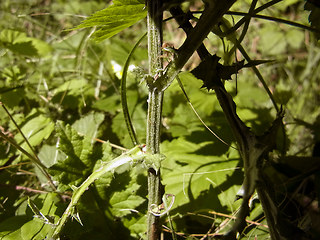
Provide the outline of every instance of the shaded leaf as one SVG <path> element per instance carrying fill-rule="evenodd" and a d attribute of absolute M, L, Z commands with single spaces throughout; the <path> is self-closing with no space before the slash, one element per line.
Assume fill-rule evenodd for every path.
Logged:
<path fill-rule="evenodd" d="M 40 56 L 44 56 L 48 54 L 52 49 L 50 45 L 49 45 L 45 42 L 39 39 L 28 37 L 25 33 L 18 31 L 7 29 L 5 29 L 1 31 L 0 36 L 0 44 L 4 47 L 8 49 L 17 54 L 24 55 L 32 57 Z"/>
<path fill-rule="evenodd" d="M 25 78 L 26 76 L 26 69 L 20 67 L 16 65 L 12 66 L 5 68 L 0 71 L 1 75 L 0 76 L 5 79 L 6 82 L 11 84 L 15 84 L 15 85 Z"/>
<path fill-rule="evenodd" d="M 124 225 L 130 230 L 131 234 L 131 235 L 135 236 L 135 239 L 143 239 L 145 236 L 145 232 L 147 228 L 147 222 L 146 215 L 139 215 L 133 218 L 127 218 L 123 219 Z"/>
<path fill-rule="evenodd" d="M 276 102 L 282 105 L 286 105 L 290 99 L 291 99 L 293 95 L 292 90 L 288 89 L 289 90 L 281 89 L 277 90 L 279 89 L 277 89 L 274 93 L 274 97 L 276 101 Z"/>
<path fill-rule="evenodd" d="M 271 62 L 271 60 L 253 60 L 246 64 L 244 64 L 244 60 L 236 62 L 229 66 L 225 66 L 219 63 L 220 57 L 214 55 L 205 59 L 194 69 L 191 72 L 195 77 L 202 80 L 203 84 L 202 88 L 207 88 L 208 90 L 212 90 L 216 87 L 222 84 L 221 80 L 230 80 L 232 75 L 238 73 L 238 71 L 245 67 L 250 67 L 259 65 L 264 63 Z"/>
<path fill-rule="evenodd" d="M 24 88 L 16 88 L 11 90 L 0 94 L 0 99 L 7 107 L 12 108 L 18 105 L 24 97 L 25 96 L 25 92 Z"/>
<path fill-rule="evenodd" d="M 99 110 L 106 112 L 108 112 L 112 114 L 114 114 L 121 109 L 120 101 L 120 97 L 117 95 L 113 95 L 105 98 L 100 99 L 95 102 L 92 107 Z"/>
<path fill-rule="evenodd" d="M 320 6 L 319 1 L 315 0 L 308 0 L 305 4 L 304 9 L 310 11 L 310 12 L 308 19 L 309 23 L 310 21 L 311 26 L 316 28 L 319 32 L 320 30 L 320 17 L 319 19 L 320 13 Z M 320 34 L 318 32 L 316 35 L 318 39 L 320 38 Z"/>
<path fill-rule="evenodd" d="M 20 215 L 12 217 L 11 217 L 1 222 L 0 227 L 0 235 L 1 239 L 11 240 L 20 239 L 20 228 L 29 220 L 31 219 L 25 215 Z"/>
<path fill-rule="evenodd" d="M 15 228 L 18 230 L 7 232 L 1 239 L 11 240 L 18 239 L 26 240 L 35 239 L 45 239 L 53 233 L 53 226 L 40 219 L 36 216 L 32 216 L 34 218 L 24 223 L 20 228 Z M 45 218 L 50 219 L 53 223 L 58 221 L 59 217 L 55 213 L 57 209 L 56 202 L 60 200 L 57 198 L 57 194 L 53 193 L 49 193 L 45 195 L 41 195 L 37 198 L 34 198 L 35 204 L 34 204 Z M 14 225 L 18 227 L 23 220 L 29 220 L 21 216 L 17 216 L 12 218 L 8 221 L 1 223 L 0 232 L 1 230 L 0 236 L 5 232 L 4 229 L 14 229 Z"/>
<path fill-rule="evenodd" d="M 191 72 L 195 77 L 202 80 L 203 84 L 202 88 L 207 88 L 208 90 L 212 89 L 216 86 L 220 86 L 221 84 L 221 78 L 218 73 L 218 69 L 220 57 L 214 55 L 210 57 L 209 57 L 204 60 L 194 69 Z"/>
<path fill-rule="evenodd" d="M 109 201 L 112 207 L 111 210 L 114 215 L 118 217 L 122 217 L 129 214 L 135 214 L 135 209 L 147 200 L 141 196 L 137 195 L 136 193 L 141 187 L 136 181 L 136 179 L 132 178 L 130 182 L 125 186 L 124 186 L 118 190 L 122 190 L 120 191 L 116 191 L 112 196 Z"/>

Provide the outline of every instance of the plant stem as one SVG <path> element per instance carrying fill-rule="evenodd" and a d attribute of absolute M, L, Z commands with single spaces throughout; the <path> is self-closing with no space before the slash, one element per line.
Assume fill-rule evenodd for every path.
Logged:
<path fill-rule="evenodd" d="M 144 152 L 141 146 L 136 146 L 113 160 L 104 164 L 98 169 L 91 174 L 79 187 L 75 187 L 73 195 L 71 200 L 67 208 L 57 224 L 51 239 L 55 239 L 59 238 L 60 233 L 70 216 L 74 217 L 75 213 L 75 207 L 83 194 L 89 187 L 93 182 L 108 172 L 114 172 L 117 168 L 122 166 L 122 165 L 130 163 L 131 164 L 135 164 L 141 161 L 145 158 Z"/>
<path fill-rule="evenodd" d="M 148 30 L 148 43 L 149 65 L 149 75 L 154 76 L 153 83 L 148 84 L 149 88 L 147 127 L 147 149 L 150 153 L 155 154 L 159 153 L 161 119 L 163 92 L 171 83 L 175 78 L 194 51 L 198 49 L 214 25 L 218 23 L 223 14 L 231 7 L 236 0 L 219 1 L 217 0 L 210 1 L 198 23 L 181 47 L 178 50 L 178 57 L 172 64 L 168 64 L 165 70 L 164 76 L 157 76 L 159 70 L 163 69 L 161 56 L 162 36 L 162 0 L 146 0 L 148 12 L 147 18 Z M 148 169 L 148 193 L 149 197 L 148 210 L 152 205 L 160 205 L 162 196 L 162 188 L 160 176 L 160 171 L 157 172 L 152 169 Z M 159 217 L 153 215 L 149 210 L 148 215 L 148 240 L 154 240 L 159 239 L 161 227 Z"/>
<path fill-rule="evenodd" d="M 148 10 L 147 20 L 148 28 L 148 46 L 149 68 L 149 74 L 152 76 L 156 76 L 157 70 L 162 69 L 161 49 L 162 43 L 162 0 L 147 0 L 146 2 Z M 163 90 L 149 86 L 148 110 L 147 123 L 147 139 L 146 141 L 147 149 L 150 153 L 155 154 L 159 153 L 161 120 L 162 110 Z M 152 205 L 160 205 L 162 196 L 162 187 L 160 175 L 160 171 L 157 172 L 151 168 L 148 171 L 148 195 L 149 199 L 148 206 L 148 210 L 150 209 Z M 160 234 L 161 226 L 159 216 L 154 216 L 149 210 L 148 213 L 148 226 L 147 235 L 148 239 L 153 240 L 160 239 Z"/>

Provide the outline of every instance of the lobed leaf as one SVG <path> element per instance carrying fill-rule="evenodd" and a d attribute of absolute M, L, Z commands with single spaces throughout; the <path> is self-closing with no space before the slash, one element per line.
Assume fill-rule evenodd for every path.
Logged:
<path fill-rule="evenodd" d="M 52 166 L 49 170 L 50 173 L 54 175 L 54 180 L 59 181 L 59 190 L 65 190 L 69 188 L 69 186 L 74 185 L 76 186 L 80 184 L 84 178 L 89 172 L 93 167 L 94 163 L 92 160 L 93 151 L 92 153 L 93 148 L 90 139 L 79 135 L 76 130 L 71 127 L 70 125 L 64 126 L 60 123 L 58 123 L 56 128 L 60 140 L 58 148 L 65 154 L 66 158 L 62 161 L 60 161 Z"/>

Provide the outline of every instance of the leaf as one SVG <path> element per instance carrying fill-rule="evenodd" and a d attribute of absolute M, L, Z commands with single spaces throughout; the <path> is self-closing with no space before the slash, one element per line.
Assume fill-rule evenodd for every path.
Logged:
<path fill-rule="evenodd" d="M 110 174 L 107 174 L 100 178 L 95 182 L 95 186 L 100 199 L 104 202 L 104 211 L 105 215 L 109 216 L 111 222 L 113 223 L 115 218 L 120 218 L 126 228 L 130 229 L 131 235 L 140 236 L 144 236 L 146 228 L 146 216 L 147 202 L 146 198 L 147 194 L 147 180 L 145 170 L 142 165 L 137 165 L 129 172 L 127 171 L 120 174 L 116 173 L 114 175 Z M 110 227 L 115 228 L 112 223 Z M 95 168 L 99 167 L 98 163 Z M 116 232 L 115 235 L 119 235 Z M 114 239 L 111 236 L 110 239 Z"/>
<path fill-rule="evenodd" d="M 109 202 L 112 206 L 111 210 L 114 216 L 121 217 L 134 213 L 135 213 L 136 208 L 146 201 L 146 198 L 143 198 L 143 197 L 136 194 L 137 192 L 142 186 L 135 181 L 134 176 L 131 180 L 122 190 L 114 192 L 114 193 L 110 199 Z"/>
<path fill-rule="evenodd" d="M 1 239 L 11 240 L 20 239 L 20 230 L 21 226 L 26 223 L 29 219 L 26 215 L 20 215 L 16 216 L 8 218 L 1 222 L 0 227 L 0 235 Z"/>
<path fill-rule="evenodd" d="M 66 81 L 61 85 L 54 90 L 57 92 L 61 92 L 70 91 L 72 93 L 76 93 L 81 89 L 85 88 L 88 84 L 89 83 L 85 80 L 81 79 L 73 79 L 69 81 Z"/>
<path fill-rule="evenodd" d="M 320 13 L 320 6 L 319 1 L 315 0 L 309 0 L 305 3 L 304 8 L 304 9 L 310 11 L 310 13 L 308 19 L 311 24 L 311 26 L 316 28 L 318 31 L 316 34 L 317 39 L 319 40 L 320 38 L 320 17 L 319 19 Z"/>
<path fill-rule="evenodd" d="M 276 91 L 274 93 L 274 97 L 276 102 L 282 105 L 286 105 L 292 97 L 293 95 L 293 93 L 291 89 L 276 89 Z"/>
<path fill-rule="evenodd" d="M 258 50 L 268 56 L 273 55 L 278 56 L 286 52 L 287 50 L 287 45 L 286 36 L 285 32 L 283 32 L 279 31 L 279 26 L 276 25 L 278 24 L 267 24 L 263 27 L 262 27 L 259 33 L 260 38 L 258 46 L 257 45 Z"/>
<path fill-rule="evenodd" d="M 131 90 L 127 91 L 128 102 L 129 102 L 131 106 L 135 106 L 134 107 L 133 111 L 130 111 L 132 109 L 129 109 L 131 116 L 135 129 L 136 132 L 140 142 L 145 142 L 145 139 L 141 139 L 140 135 L 141 136 L 143 137 L 146 131 L 146 127 L 145 122 L 146 115 L 145 102 L 140 102 L 142 103 L 137 102 L 137 90 L 135 89 L 136 90 Z M 127 129 L 125 124 L 124 123 L 124 117 L 122 113 L 117 115 L 117 116 L 113 118 L 112 126 L 112 131 L 117 134 L 118 137 L 122 145 L 125 146 L 132 147 L 132 143 L 130 138 L 127 137 L 128 130 Z"/>
<path fill-rule="evenodd" d="M 296 29 L 292 28 L 293 29 L 289 29 L 286 33 L 286 41 L 288 42 L 289 46 L 295 49 L 299 49 L 302 44 L 303 46 L 303 44 L 305 40 L 305 32 L 301 31 L 300 29 Z"/>
<path fill-rule="evenodd" d="M 147 220 L 146 215 L 138 215 L 140 216 L 129 218 L 128 218 L 123 219 L 124 226 L 127 227 L 130 231 L 132 237 L 133 235 L 134 239 L 145 239 L 145 232 L 147 228 Z"/>
<path fill-rule="evenodd" d="M 189 209 L 199 210 L 200 205 L 201 209 L 214 207 L 218 211 L 231 211 L 233 207 L 233 202 L 238 189 L 237 183 L 241 185 L 241 172 L 237 173 L 236 168 L 239 160 L 236 154 L 234 158 L 223 156 L 217 156 L 203 155 L 199 154 L 201 148 L 205 147 L 206 143 L 197 144 L 189 142 L 182 138 L 170 141 L 165 141 L 161 146 L 163 152 L 170 161 L 166 160 L 162 162 L 163 176 L 163 182 L 166 187 L 166 193 L 174 194 L 176 198 L 172 211 L 184 205 L 189 205 Z"/>
<path fill-rule="evenodd" d="M 39 152 L 38 156 L 41 162 L 48 168 L 55 164 L 59 161 L 62 161 L 65 157 L 65 155 L 61 152 L 58 150 L 56 146 L 43 145 Z"/>
<path fill-rule="evenodd" d="M 23 122 L 23 126 L 21 123 L 21 130 L 28 140 L 31 145 L 35 146 L 39 145 L 42 141 L 46 139 L 50 136 L 54 129 L 54 123 L 53 123 L 51 118 L 46 117 L 42 112 L 39 112 L 35 109 L 31 111 L 31 113 L 25 118 L 27 122 Z M 22 147 L 28 151 L 29 151 L 29 147 L 27 145 L 24 141 L 24 139 L 21 134 L 16 134 L 15 139 L 18 143 L 22 144 Z"/>
<path fill-rule="evenodd" d="M 23 32 L 7 29 L 5 29 L 1 31 L 0 36 L 0 45 L 1 45 L 6 48 L 17 54 L 24 55 L 31 57 L 44 56 L 51 52 L 52 50 L 51 46 L 49 45 L 45 42 L 39 39 L 29 37 Z"/>
<path fill-rule="evenodd" d="M 100 99 L 95 102 L 92 107 L 99 110 L 110 113 L 114 115 L 115 113 L 121 109 L 120 101 L 120 97 L 117 95 L 113 95 L 105 98 Z"/>
<path fill-rule="evenodd" d="M 101 123 L 103 122 L 104 118 L 104 114 L 91 112 L 91 113 L 84 117 L 79 120 L 76 121 L 72 126 L 77 132 L 86 136 L 90 139 L 92 139 L 96 138 L 98 129 Z"/>
<path fill-rule="evenodd" d="M 231 65 L 227 65 L 225 66 L 219 63 L 220 57 L 214 55 L 205 59 L 194 69 L 191 72 L 195 77 L 202 80 L 203 84 L 202 88 L 207 88 L 207 90 L 212 90 L 216 87 L 222 84 L 221 80 L 231 80 L 231 75 L 235 74 L 244 67 L 249 67 L 258 65 L 269 61 L 267 60 L 256 60 L 244 65 L 244 60 L 236 62 Z"/>
<path fill-rule="evenodd" d="M 111 37 L 134 24 L 138 21 L 146 17 L 147 12 L 145 8 L 145 4 L 141 1 L 135 0 L 115 0 L 112 5 L 102 10 L 95 13 L 82 22 L 82 23 L 75 28 L 76 29 L 91 27 L 98 27 L 98 29 L 93 35 L 93 39 L 97 41 L 101 41 Z"/>
<path fill-rule="evenodd" d="M 5 232 L 4 229 L 14 229 L 8 224 L 12 224 L 11 219 L 15 221 L 16 230 L 8 232 L 2 239 L 10 240 L 19 239 L 24 240 L 35 239 L 40 240 L 44 239 L 48 236 L 53 233 L 53 228 L 52 224 L 48 223 L 37 217 L 34 217 L 30 220 L 26 222 L 20 227 L 21 223 L 20 221 L 27 220 L 21 216 L 17 216 L 12 218 L 4 223 L 2 221 L 0 231 L 1 231 L 0 236 Z M 36 209 L 47 219 L 52 221 L 52 223 L 56 223 L 59 218 L 55 213 L 57 209 L 56 203 L 59 200 L 56 193 L 49 193 L 45 195 L 41 195 L 37 198 L 33 198 L 32 202 Z"/>
<path fill-rule="evenodd" d="M 52 166 L 49 171 L 53 176 L 54 180 L 59 181 L 59 188 L 62 192 L 67 189 L 72 185 L 77 186 L 82 182 L 93 167 L 95 163 L 93 156 L 93 147 L 91 143 L 91 140 L 84 136 L 80 136 L 75 129 L 73 129 L 70 125 L 64 126 L 59 121 L 56 126 L 57 133 L 60 139 L 58 149 L 64 153 L 67 157 L 62 161 L 60 161 Z"/>
<path fill-rule="evenodd" d="M 103 199 L 111 204 L 115 215 L 120 217 L 128 214 L 122 212 L 123 208 L 129 209 L 133 209 L 140 205 L 141 203 L 145 201 L 145 196 L 147 193 L 141 188 L 145 187 L 146 180 L 145 176 L 141 174 L 141 170 L 138 165 L 133 168 L 131 168 L 130 164 L 124 164 L 126 169 L 117 168 L 115 172 L 109 172 L 105 174 L 94 182 L 98 193 L 101 199 Z M 98 161 L 95 165 L 93 171 L 99 169 L 101 165 L 108 161 L 112 160 L 114 156 L 111 154 L 111 146 L 108 144 L 104 144 L 102 150 L 103 154 L 102 161 Z M 138 190 L 140 190 L 139 193 L 141 195 L 137 195 Z M 131 171 L 121 171 L 131 169 Z"/>
<path fill-rule="evenodd" d="M 135 167 L 129 173 L 128 171 L 118 174 L 118 171 L 114 173 L 108 172 L 95 181 L 92 187 L 82 195 L 77 209 L 83 223 L 84 227 L 81 231 L 97 231 L 102 234 L 108 234 L 108 239 L 128 239 L 129 233 L 121 224 L 114 224 L 115 219 L 121 218 L 121 221 L 127 221 L 134 222 L 145 215 L 146 205 L 147 185 L 146 187 L 147 180 L 145 174 L 141 174 L 141 170 Z M 109 160 L 113 156 L 110 154 L 111 148 L 109 144 L 104 144 L 102 149 L 103 155 L 102 160 Z M 69 227 L 66 231 L 71 239 L 72 237 L 80 233 L 73 233 Z M 103 163 L 102 161 L 97 161 L 93 170 L 100 168 Z M 142 229 L 135 229 L 135 232 L 139 231 L 140 234 L 143 234 L 146 228 Z M 84 238 L 83 233 L 80 237 Z M 145 173 L 145 169 L 143 169 L 143 173 Z M 101 240 L 105 238 L 97 238 Z"/>
<path fill-rule="evenodd" d="M 204 60 L 194 69 L 191 72 L 195 77 L 202 80 L 203 84 L 202 88 L 207 88 L 208 90 L 212 89 L 216 86 L 220 86 L 221 82 L 221 78 L 218 73 L 218 68 L 220 57 L 216 56 L 218 55 L 214 55 L 210 57 L 209 57 Z"/>
<path fill-rule="evenodd" d="M 58 201 L 57 194 L 53 193 L 49 193 L 49 194 L 41 196 L 38 200 L 43 204 L 39 211 L 43 214 L 44 217 L 49 220 L 49 218 L 52 222 L 51 224 L 47 222 L 43 221 L 43 219 L 38 219 L 37 216 L 34 216 L 33 220 L 27 223 L 22 226 L 21 231 L 22 239 L 44 239 L 48 236 L 50 236 L 53 232 L 53 228 L 52 224 L 53 224 L 57 222 L 59 218 L 55 215 L 55 211 L 57 210 L 56 204 L 54 203 Z M 40 205 L 39 203 L 38 208 Z"/>
<path fill-rule="evenodd" d="M 18 106 L 21 101 L 24 97 L 25 96 L 25 92 L 24 88 L 16 88 L 6 92 L 0 94 L 0 100 L 9 108 L 13 108 L 16 106 Z"/>
<path fill-rule="evenodd" d="M 16 65 L 8 67 L 0 71 L 1 73 L 1 77 L 4 78 L 7 83 L 14 84 L 16 85 L 18 83 L 26 77 L 26 69 L 20 67 Z"/>

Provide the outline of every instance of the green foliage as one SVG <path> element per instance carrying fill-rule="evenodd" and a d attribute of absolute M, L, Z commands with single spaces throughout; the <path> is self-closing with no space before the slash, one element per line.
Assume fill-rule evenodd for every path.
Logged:
<path fill-rule="evenodd" d="M 0 239 L 44 239 L 52 233 L 53 225 L 57 223 L 68 204 L 74 186 L 78 186 L 94 171 L 121 153 L 114 145 L 130 147 L 131 143 L 124 120 L 120 100 L 120 80 L 125 59 L 137 40 L 146 30 L 136 22 L 145 17 L 144 1 L 132 0 L 119 0 L 105 8 L 104 1 L 59 1 L 46 5 L 40 0 L 20 2 L 0 1 L 0 27 L 0 100 L 7 108 L 49 172 L 57 187 L 57 192 L 51 189 L 42 173 L 31 164 L 29 159 L 1 138 L 0 151 Z M 211 228 L 211 233 L 225 233 L 231 226 L 223 222 L 234 215 L 240 205 L 240 201 L 234 201 L 243 179 L 242 165 L 238 152 L 220 141 L 205 129 L 187 103 L 178 83 L 174 83 L 165 91 L 161 139 L 161 151 L 167 157 L 162 163 L 161 174 L 165 192 L 175 195 L 175 201 L 169 212 L 176 232 L 182 233 L 184 238 L 201 239 Z M 270 63 L 255 61 L 253 65 L 264 63 L 258 67 L 272 92 L 276 103 L 281 104 L 286 112 L 285 123 L 286 137 L 279 133 L 278 137 L 289 158 L 275 151 L 269 157 L 271 164 L 266 166 L 267 176 L 271 178 L 275 192 L 280 193 L 278 203 L 288 195 L 293 196 L 298 186 L 306 191 L 298 193 L 308 197 L 319 196 L 319 186 L 313 188 L 313 180 L 304 175 L 309 172 L 319 179 L 319 172 L 313 168 L 319 161 L 310 157 L 315 143 L 319 140 L 319 96 L 320 52 L 316 40 L 300 29 L 282 24 L 274 24 L 252 17 L 250 26 L 242 44 L 252 59 L 273 59 Z M 105 175 L 97 180 L 83 195 L 76 209 L 83 225 L 69 219 L 62 234 L 67 239 L 125 239 L 145 239 L 147 204 L 146 170 L 141 166 Z M 226 69 L 225 86 L 234 98 L 239 116 L 256 134 L 261 135 L 272 123 L 275 113 L 268 96 L 250 68 Z M 193 105 L 205 123 L 227 143 L 235 148 L 234 138 L 214 92 L 201 89 L 202 83 L 186 70 L 179 75 Z M 143 45 L 133 53 L 130 69 L 135 67 L 136 71 L 129 70 L 127 82 L 127 96 L 129 112 L 140 142 L 145 142 L 148 89 L 144 83 L 139 84 L 141 77 L 137 72 L 147 69 L 147 48 Z M 234 52 L 226 52 L 234 46 L 228 39 L 209 34 L 206 44 L 211 52 L 231 61 L 220 64 L 216 58 L 214 63 L 222 68 L 233 64 L 250 64 L 237 55 L 239 61 L 234 60 Z M 284 1 L 269 9 L 278 17 L 307 21 L 307 11 L 303 12 L 304 1 Z M 0 130 L 27 151 L 31 152 L 23 138 L 2 108 L 0 108 Z M 284 213 L 289 215 L 291 208 L 301 210 L 292 222 L 300 222 L 304 230 L 308 229 L 312 214 L 311 210 L 301 207 L 299 199 L 295 199 L 295 205 L 289 205 Z M 242 239 L 267 239 L 270 233 L 263 226 L 253 225 L 247 228 Z M 310 12 L 309 20 L 312 27 L 319 28 L 318 7 L 309 1 L 304 7 Z M 254 200 L 249 220 L 266 224 L 266 220 L 259 222 L 264 213 L 258 200 Z M 179 33 L 168 31 L 176 26 L 168 20 L 164 40 L 178 45 Z M 237 3 L 232 10 L 246 13 L 248 5 Z M 199 65 L 195 57 L 186 68 L 190 70 Z M 28 196 L 40 212 L 34 211 L 28 206 Z M 196 77 L 207 77 L 205 66 Z M 80 23 L 79 15 L 93 14 Z M 165 214 L 161 219 L 166 227 L 170 227 Z M 96 41 L 107 40 L 98 44 L 87 37 L 91 34 Z M 237 22 L 241 17 L 235 16 L 229 22 Z M 312 228 L 314 236 L 319 236 L 319 230 Z M 96 27 L 96 31 L 84 30 L 78 29 Z M 280 186 L 279 182 L 291 184 Z M 62 31 L 78 26 L 71 31 Z"/>
<path fill-rule="evenodd" d="M 118 0 L 113 2 L 113 4 L 105 9 L 97 12 L 92 15 L 82 22 L 76 29 L 82 28 L 93 27 L 98 27 L 98 30 L 93 34 L 93 38 L 98 41 L 101 41 L 111 37 L 123 30 L 131 26 L 140 20 L 146 17 L 146 11 L 144 1 L 138 0 Z"/>
<path fill-rule="evenodd" d="M 93 167 L 94 162 L 92 157 L 93 153 L 93 147 L 90 143 L 90 139 L 83 137 L 79 136 L 77 132 L 68 125 L 65 127 L 58 123 L 56 127 L 59 139 L 59 150 L 63 152 L 66 156 L 66 158 L 52 166 L 50 172 L 53 176 L 53 179 L 59 182 L 59 190 L 64 191 L 68 189 L 68 185 L 73 186 L 71 185 L 78 186 L 84 179 L 84 178 L 90 171 Z"/>
<path fill-rule="evenodd" d="M 27 37 L 26 33 L 12 30 L 8 29 L 3 29 L 0 34 L 0 44 L 1 46 L 10 50 L 15 54 L 29 56 L 29 57 L 44 56 L 51 52 L 51 46 L 49 45 L 45 42 L 39 39 L 35 38 Z"/>
<path fill-rule="evenodd" d="M 19 207 L 18 211 L 24 212 L 25 211 L 27 215 L 21 215 L 17 217 L 10 218 L 2 222 L 1 227 L 1 235 L 2 239 L 10 240 L 17 239 L 45 239 L 48 235 L 52 234 L 53 228 L 53 224 L 59 220 L 59 216 L 55 214 L 57 209 L 57 204 L 59 200 L 57 194 L 53 193 L 47 193 L 49 194 L 41 195 L 33 199 L 31 202 L 33 204 L 33 208 L 37 209 L 39 213 L 35 213 L 35 211 L 30 211 L 31 207 L 29 208 L 27 204 L 23 204 Z M 44 221 L 44 218 L 51 221 L 48 222 Z"/>

